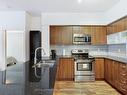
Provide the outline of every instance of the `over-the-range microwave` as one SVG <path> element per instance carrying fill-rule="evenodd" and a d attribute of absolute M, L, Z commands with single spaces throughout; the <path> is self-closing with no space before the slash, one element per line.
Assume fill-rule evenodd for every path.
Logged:
<path fill-rule="evenodd" d="M 77 44 L 81 45 L 86 44 L 91 44 L 91 35 L 87 34 L 73 34 L 73 44 Z"/>

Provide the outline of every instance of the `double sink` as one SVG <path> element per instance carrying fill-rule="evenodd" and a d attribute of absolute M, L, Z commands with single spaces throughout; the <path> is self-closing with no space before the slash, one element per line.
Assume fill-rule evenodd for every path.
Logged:
<path fill-rule="evenodd" d="M 55 65 L 56 60 L 45 59 L 38 62 L 38 63 L 33 65 L 33 67 L 41 68 L 42 67 L 53 67 L 54 63 Z"/>

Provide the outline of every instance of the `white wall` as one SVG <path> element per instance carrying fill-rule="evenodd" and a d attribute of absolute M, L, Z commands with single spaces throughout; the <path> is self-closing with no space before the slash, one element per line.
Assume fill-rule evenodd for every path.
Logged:
<path fill-rule="evenodd" d="M 1 28 L 0 31 L 0 71 L 3 70 L 5 70 L 5 30 L 4 32 Z"/>
<path fill-rule="evenodd" d="M 105 24 L 103 20 L 104 20 L 104 14 L 102 13 L 45 13 L 43 14 L 42 12 L 42 17 L 41 19 L 42 25 L 89 25 L 87 24 L 91 25 L 90 24 L 94 25 L 98 25 L 103 24 L 101 25 Z"/>
<path fill-rule="evenodd" d="M 24 53 L 25 55 L 25 50 L 24 46 L 25 46 L 24 42 L 25 36 L 24 37 L 25 32 L 23 31 L 7 31 L 6 34 L 6 56 L 7 58 L 12 57 L 13 57 L 18 61 L 16 62 L 21 63 L 25 62 L 25 56 Z"/>
<path fill-rule="evenodd" d="M 4 29 L 9 30 L 21 30 L 25 29 L 25 12 L 23 11 L 0 11 L 0 27 L 1 25 Z"/>
<path fill-rule="evenodd" d="M 25 47 L 24 45 L 25 50 L 24 48 L 25 52 L 24 50 L 25 58 L 24 60 L 26 61 L 29 61 L 30 57 L 29 59 L 30 50 L 29 41 L 30 43 L 29 38 L 30 40 L 29 35 L 29 34 L 31 27 L 31 15 L 27 12 L 25 15 L 25 36 L 24 34 L 25 38 L 24 41 Z"/>
<path fill-rule="evenodd" d="M 118 3 L 108 11 L 105 13 L 105 24 L 108 24 L 122 17 L 127 15 L 127 0 L 120 0 L 120 2 Z"/>
<path fill-rule="evenodd" d="M 42 28 L 42 33 L 41 31 L 42 35 L 42 46 L 44 49 L 46 53 L 45 57 L 46 56 L 49 56 L 50 54 L 50 47 L 49 38 L 50 40 L 49 35 L 50 37 L 49 30 L 49 25 L 43 25 Z"/>
<path fill-rule="evenodd" d="M 30 29 L 33 30 L 41 30 L 41 16 L 31 16 L 30 25 Z"/>

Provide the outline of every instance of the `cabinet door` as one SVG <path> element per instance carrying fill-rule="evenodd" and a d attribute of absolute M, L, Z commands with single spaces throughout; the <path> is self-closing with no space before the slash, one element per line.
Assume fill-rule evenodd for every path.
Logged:
<path fill-rule="evenodd" d="M 122 93 L 126 95 L 127 91 L 127 65 L 124 63 L 119 62 L 119 89 Z"/>
<path fill-rule="evenodd" d="M 73 34 L 81 34 L 83 33 L 79 30 L 82 29 L 80 27 L 82 26 L 73 26 Z"/>
<path fill-rule="evenodd" d="M 62 44 L 65 45 L 71 45 L 72 43 L 72 26 L 63 26 L 63 29 L 60 31 L 58 32 L 62 32 L 61 39 L 62 37 Z"/>
<path fill-rule="evenodd" d="M 95 78 L 98 79 L 104 79 L 104 59 L 102 58 L 96 58 L 95 61 Z"/>
<path fill-rule="evenodd" d="M 57 70 L 57 78 L 56 76 L 57 80 L 73 80 L 74 78 L 74 59 L 72 58 L 60 58 L 59 63 Z"/>
<path fill-rule="evenodd" d="M 72 26 L 51 26 L 50 29 L 50 44 L 53 45 L 68 45 L 72 44 Z"/>
<path fill-rule="evenodd" d="M 62 32 L 58 32 L 62 30 L 62 28 L 58 26 L 50 26 L 50 44 L 53 45 L 58 44 L 58 45 L 62 43 L 62 37 L 61 39 Z"/>
<path fill-rule="evenodd" d="M 119 62 L 115 61 L 113 62 L 115 62 L 114 65 L 114 85 L 117 89 L 119 86 Z"/>
<path fill-rule="evenodd" d="M 107 40 L 106 35 L 107 28 L 104 26 L 93 26 L 92 29 L 91 33 L 92 35 L 92 44 L 106 44 L 106 38 Z"/>
<path fill-rule="evenodd" d="M 127 30 L 127 16 L 125 19 L 125 30 Z"/>
<path fill-rule="evenodd" d="M 80 29 L 81 33 L 91 35 L 91 33 L 92 27 L 90 26 L 81 26 Z"/>
<path fill-rule="evenodd" d="M 104 72 L 104 77 L 107 82 L 108 79 L 108 62 L 107 64 L 108 60 L 106 59 L 105 58 L 104 70 L 105 74 Z"/>
<path fill-rule="evenodd" d="M 111 83 L 111 68 L 112 68 L 110 64 L 111 64 L 111 61 L 109 59 L 105 59 L 105 66 L 104 71 L 105 69 L 105 75 L 104 73 L 105 77 L 105 80 L 110 83 Z"/>
<path fill-rule="evenodd" d="M 113 23 L 107 26 L 107 34 L 118 33 L 116 32 L 121 32 L 127 29 L 127 17 L 121 19 L 117 21 L 116 21 Z"/>
<path fill-rule="evenodd" d="M 109 24 L 107 27 L 107 35 L 109 35 L 111 31 L 111 26 Z"/>
<path fill-rule="evenodd" d="M 117 27 L 117 31 L 115 32 L 121 32 L 125 30 L 125 18 L 122 19 L 115 23 L 118 23 Z"/>

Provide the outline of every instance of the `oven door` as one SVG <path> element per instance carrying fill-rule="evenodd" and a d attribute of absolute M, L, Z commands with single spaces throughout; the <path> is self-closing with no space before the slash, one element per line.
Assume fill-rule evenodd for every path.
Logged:
<path fill-rule="evenodd" d="M 93 64 L 94 66 L 93 62 L 92 62 L 88 60 L 79 60 L 75 61 L 75 75 L 91 75 L 93 73 L 94 75 L 94 68 Z"/>

